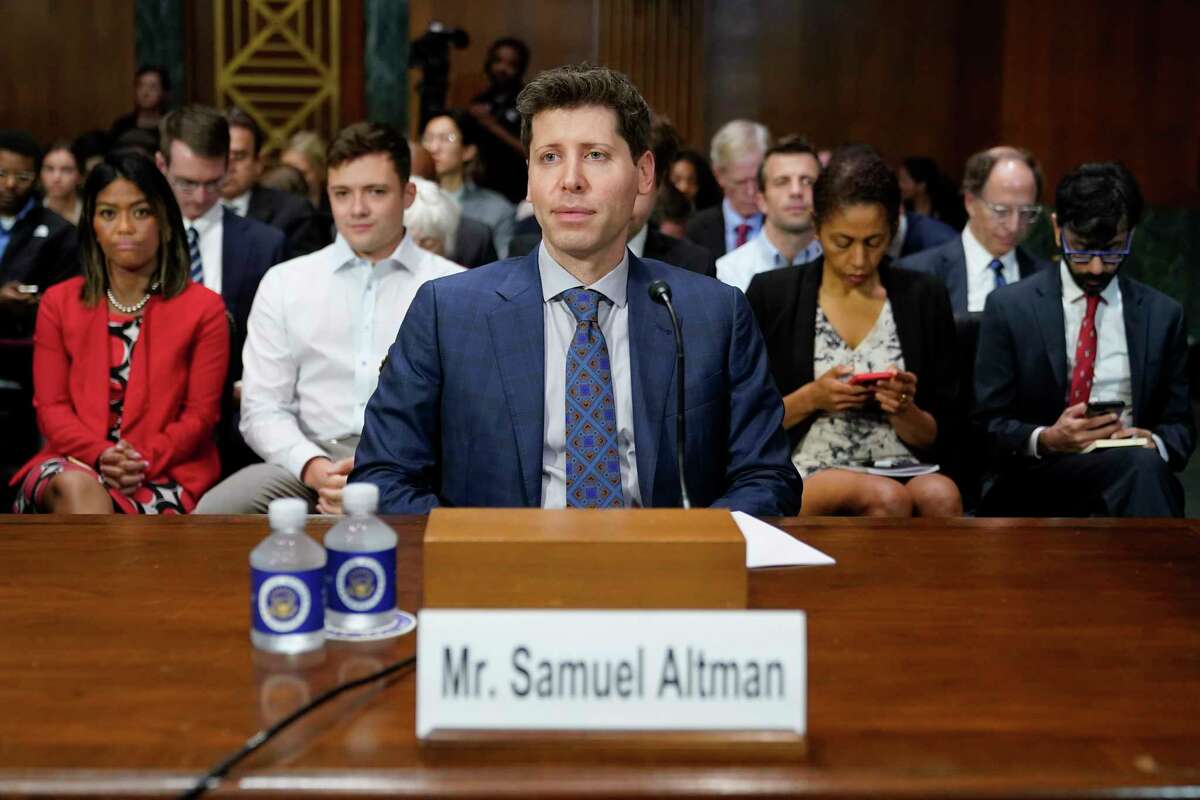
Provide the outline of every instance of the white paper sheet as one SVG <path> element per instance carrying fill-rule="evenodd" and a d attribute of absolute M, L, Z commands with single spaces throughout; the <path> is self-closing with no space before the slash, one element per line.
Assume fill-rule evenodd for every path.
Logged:
<path fill-rule="evenodd" d="M 747 542 L 746 557 L 746 568 L 790 566 L 807 566 L 830 565 L 836 563 L 833 558 L 810 546 L 794 538 L 785 532 L 743 512 L 735 511 L 731 514 Z"/>

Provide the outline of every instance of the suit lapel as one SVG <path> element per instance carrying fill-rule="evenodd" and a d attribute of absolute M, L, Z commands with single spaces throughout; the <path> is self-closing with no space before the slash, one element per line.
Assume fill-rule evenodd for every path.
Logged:
<path fill-rule="evenodd" d="M 487 316 L 496 363 L 509 407 L 527 506 L 541 505 L 541 478 L 545 396 L 544 391 L 545 359 L 544 306 L 535 250 L 515 264 L 496 291 L 505 300 Z M 539 380 L 530 379 L 535 373 Z"/>
<path fill-rule="evenodd" d="M 965 251 L 960 237 L 952 251 L 943 255 L 945 267 L 943 271 L 944 278 L 950 297 L 952 307 L 958 313 L 966 313 L 968 308 L 968 298 L 967 287 L 968 281 Z"/>
<path fill-rule="evenodd" d="M 1056 269 L 1048 286 L 1037 286 L 1038 297 L 1034 307 L 1034 314 L 1043 340 L 1044 350 L 1049 359 L 1052 372 L 1057 384 L 1059 399 L 1066 400 L 1069 384 L 1065 337 L 1065 325 L 1062 307 L 1062 290 L 1061 277 Z"/>
<path fill-rule="evenodd" d="M 1132 388 L 1132 402 L 1134 417 L 1134 425 L 1141 426 L 1141 414 L 1146 396 L 1145 388 L 1147 384 L 1147 349 L 1149 337 L 1149 320 L 1143 305 L 1143 296 L 1135 285 L 1118 275 L 1118 282 L 1121 293 Z"/>
<path fill-rule="evenodd" d="M 823 272 L 823 257 L 810 264 L 801 266 L 799 289 L 794 308 L 794 317 L 791 323 L 791 329 L 797 333 L 792 352 L 792 369 L 797 387 L 810 382 L 815 378 L 813 373 L 815 340 L 815 327 L 819 293 Z"/>
<path fill-rule="evenodd" d="M 234 267 L 238 260 L 238 225 L 241 218 L 227 209 L 223 209 L 222 229 L 221 295 L 231 309 L 236 305 L 241 286 L 242 271 Z"/>
<path fill-rule="evenodd" d="M 643 505 L 649 507 L 655 505 L 654 488 L 668 396 L 675 378 L 675 343 L 670 317 L 665 307 L 653 302 L 648 295 L 648 288 L 652 278 L 647 267 L 636 257 L 630 254 L 627 290 L 634 433 L 639 488 Z M 689 336 L 686 311 L 676 306 L 685 339 Z"/>
<path fill-rule="evenodd" d="M 902 293 L 894 283 L 889 261 L 879 266 L 880 279 L 891 305 L 893 317 L 905 362 L 905 370 L 920 375 L 924 374 L 924 366 L 920 360 L 921 349 L 919 328 L 921 308 Z"/>

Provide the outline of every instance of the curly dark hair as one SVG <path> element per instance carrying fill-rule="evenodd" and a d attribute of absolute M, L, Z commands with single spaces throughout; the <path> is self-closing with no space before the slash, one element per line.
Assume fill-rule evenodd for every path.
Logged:
<path fill-rule="evenodd" d="M 836 212 L 848 206 L 877 204 L 883 207 L 890 225 L 892 237 L 896 235 L 901 204 L 899 184 L 895 175 L 875 149 L 867 145 L 851 145 L 837 149 L 813 186 L 813 216 L 818 228 Z"/>

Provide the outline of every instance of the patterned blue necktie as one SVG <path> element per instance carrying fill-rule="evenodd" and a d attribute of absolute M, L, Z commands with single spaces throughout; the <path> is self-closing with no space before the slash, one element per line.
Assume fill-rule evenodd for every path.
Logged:
<path fill-rule="evenodd" d="M 203 284 L 203 269 L 201 255 L 199 245 L 199 234 L 195 227 L 189 226 L 187 231 L 189 255 L 191 264 L 190 271 L 191 280 L 196 283 Z"/>
<path fill-rule="evenodd" d="M 1004 274 L 1004 264 L 998 259 L 993 259 L 988 266 L 994 273 L 994 288 L 998 289 L 1008 285 Z"/>
<path fill-rule="evenodd" d="M 566 507 L 600 508 L 624 506 L 617 436 L 615 404 L 608 349 L 598 322 L 599 292 L 578 287 L 561 294 L 577 321 L 577 328 L 567 352 L 566 365 Z"/>

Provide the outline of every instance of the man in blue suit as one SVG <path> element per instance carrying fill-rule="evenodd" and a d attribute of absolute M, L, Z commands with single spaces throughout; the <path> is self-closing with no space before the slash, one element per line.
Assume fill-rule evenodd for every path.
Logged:
<path fill-rule="evenodd" d="M 983 314 L 976 367 L 976 417 L 990 443 L 995 481 L 982 500 L 979 513 L 1024 516 L 1183 516 L 1183 491 L 1172 472 L 1183 470 L 1195 445 L 1195 430 L 1188 389 L 1186 328 L 1180 303 L 1117 272 L 1128 253 L 1144 205 L 1134 177 L 1120 163 L 1085 164 L 1064 177 L 1057 190 L 1054 228 L 1064 257 L 1061 265 L 991 294 Z M 1140 447 L 1107 447 L 1136 437 L 1144 440 Z M 1098 414 L 1097 402 L 1111 404 Z"/>
<path fill-rule="evenodd" d="M 896 265 L 937 275 L 947 286 L 955 319 L 982 312 L 988 293 L 999 287 L 1016 282 L 1048 266 L 1046 262 L 1027 253 L 1019 245 L 1043 211 L 1038 203 L 1042 188 L 1042 175 L 1039 165 L 1029 152 L 1012 147 L 1000 146 L 971 155 L 966 164 L 963 183 L 964 202 L 969 218 L 963 232 L 938 246 L 916 252 L 906 248 Z"/>
<path fill-rule="evenodd" d="M 677 506 L 682 502 L 676 460 L 675 344 L 668 311 L 651 300 L 647 290 L 655 279 L 669 282 L 688 344 L 685 379 L 687 485 L 693 505 L 727 507 L 761 515 L 791 515 L 799 510 L 800 479 L 790 463 L 782 425 L 782 403 L 768 371 L 764 346 L 745 297 L 734 288 L 662 263 L 633 257 L 625 247 L 635 198 L 654 188 L 654 160 L 649 148 L 650 109 L 627 77 L 603 68 L 569 66 L 542 73 L 523 90 L 518 103 L 529 164 L 529 194 L 545 238 L 536 252 L 426 284 L 418 289 L 368 405 L 351 481 L 368 481 L 380 487 L 381 509 L 389 513 L 423 513 L 438 505 L 489 507 L 574 507 Z"/>

